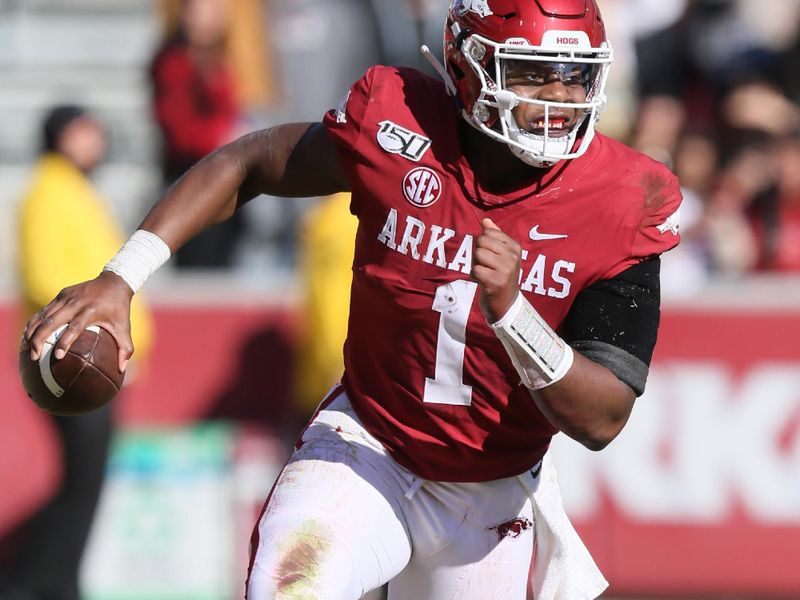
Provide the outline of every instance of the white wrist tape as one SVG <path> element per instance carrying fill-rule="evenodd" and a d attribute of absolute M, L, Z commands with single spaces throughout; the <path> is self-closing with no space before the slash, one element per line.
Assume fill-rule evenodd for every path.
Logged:
<path fill-rule="evenodd" d="M 171 252 L 166 243 L 156 234 L 141 229 L 134 232 L 112 260 L 102 270 L 113 272 L 122 278 L 135 293 L 154 272 L 169 259 Z"/>
<path fill-rule="evenodd" d="M 490 325 L 508 353 L 525 386 L 534 390 L 546 387 L 562 379 L 572 365 L 574 357 L 571 347 L 558 336 L 520 292 L 515 301 L 505 315 L 495 323 Z"/>

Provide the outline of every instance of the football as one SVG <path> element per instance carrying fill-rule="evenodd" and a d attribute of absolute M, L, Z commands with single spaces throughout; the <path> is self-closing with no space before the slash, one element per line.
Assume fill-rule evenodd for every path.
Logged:
<path fill-rule="evenodd" d="M 93 411 L 109 403 L 117 394 L 123 383 L 124 375 L 118 368 L 118 350 L 115 340 L 107 331 L 97 326 L 91 326 L 81 333 L 62 359 L 56 360 L 52 349 L 67 325 L 64 325 L 53 333 L 44 343 L 39 359 L 35 361 L 31 359 L 29 349 L 19 351 L 19 371 L 23 385 L 29 397 L 42 409 L 54 415 L 73 416 Z"/>

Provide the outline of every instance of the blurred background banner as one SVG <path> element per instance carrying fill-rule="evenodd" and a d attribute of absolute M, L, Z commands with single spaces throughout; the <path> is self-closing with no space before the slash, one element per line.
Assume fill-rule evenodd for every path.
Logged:
<path fill-rule="evenodd" d="M 88 600 L 226 600 L 243 583 L 240 574 L 247 569 L 247 548 L 252 526 L 278 472 L 281 458 L 268 437 L 256 430 L 220 423 L 189 427 L 129 428 L 117 437 L 109 462 L 106 485 L 83 567 L 84 594 Z"/>
<path fill-rule="evenodd" d="M 800 353 L 797 342 L 800 331 L 800 298 L 794 286 L 761 283 L 697 297 L 693 302 L 667 305 L 646 393 L 635 406 L 631 425 L 603 453 L 589 454 L 563 436 L 556 437 L 555 452 L 567 509 L 612 585 L 613 593 L 701 597 L 796 597 L 800 588 L 800 572 L 794 566 L 800 553 Z"/>
<path fill-rule="evenodd" d="M 647 389 L 620 438 L 597 455 L 558 435 L 553 445 L 566 507 L 619 598 L 800 598 L 800 220 L 800 3 L 795 0 L 598 0 L 615 53 L 607 88 L 609 102 L 598 129 L 665 163 L 681 178 L 681 245 L 662 259 L 663 322 Z M 17 345 L 25 311 L 20 290 L 18 211 L 42 148 L 41 121 L 54 104 L 74 103 L 85 107 L 105 132 L 108 156 L 91 174 L 92 184 L 129 234 L 162 191 L 202 155 L 246 132 L 289 120 L 316 120 L 339 103 L 350 84 L 375 62 L 427 69 L 416 48 L 424 42 L 439 54 L 446 0 L 0 0 L 0 444 L 0 567 L 21 549 L 15 529 L 52 500 L 69 476 L 54 424 L 25 397 L 17 377 Z M 80 572 L 85 600 L 225 600 L 242 597 L 250 531 L 279 469 L 315 403 L 339 374 L 354 226 L 346 196 L 290 202 L 262 196 L 160 270 L 143 290 L 154 316 L 152 350 L 131 385 L 112 406 L 115 425 L 103 490 Z"/>
<path fill-rule="evenodd" d="M 218 426 L 191 429 L 139 431 L 131 428 L 117 437 L 109 462 L 103 502 L 99 511 L 84 565 L 86 594 L 89 598 L 131 600 L 138 598 L 189 599 L 209 600 L 226 598 L 234 585 L 233 578 L 237 539 L 232 527 L 236 523 L 218 516 L 234 513 L 235 469 L 230 450 L 236 437 L 233 431 Z"/>

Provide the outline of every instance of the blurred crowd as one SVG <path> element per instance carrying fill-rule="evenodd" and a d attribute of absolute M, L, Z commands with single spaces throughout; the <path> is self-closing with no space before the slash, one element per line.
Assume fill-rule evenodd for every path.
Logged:
<path fill-rule="evenodd" d="M 768 9 L 758 0 L 599 0 L 616 57 L 609 83 L 609 103 L 599 128 L 667 164 L 682 180 L 685 198 L 680 220 L 685 243 L 665 259 L 664 286 L 665 295 L 691 295 L 713 277 L 735 277 L 758 271 L 800 272 L 800 128 L 800 78 L 793 67 L 800 56 L 800 4 L 795 0 L 769 0 Z M 440 54 L 442 22 L 449 0 L 161 0 L 165 39 L 151 66 L 155 117 L 163 136 L 162 172 L 166 186 L 205 153 L 249 130 L 287 120 L 315 120 L 336 104 L 352 82 L 372 63 L 408 65 L 430 71 L 417 50 L 423 42 Z M 266 199 L 246 207 L 239 218 L 213 230 L 182 251 L 177 260 L 178 267 L 231 268 L 254 272 L 263 268 L 295 268 L 297 229 L 307 205 Z"/>
<path fill-rule="evenodd" d="M 625 141 L 670 166 L 682 183 L 684 201 L 681 210 L 682 246 L 665 259 L 664 290 L 669 295 L 688 295 L 697 291 L 711 277 L 735 277 L 754 272 L 800 272 L 800 81 L 795 67 L 800 56 L 800 3 L 793 0 L 700 0 L 665 3 L 644 1 L 613 1 L 613 5 L 639 5 L 642 14 L 626 20 L 628 24 L 641 23 L 642 30 L 631 36 L 636 59 L 632 82 L 636 109 Z M 668 11 L 661 4 L 680 5 L 680 10 Z"/>

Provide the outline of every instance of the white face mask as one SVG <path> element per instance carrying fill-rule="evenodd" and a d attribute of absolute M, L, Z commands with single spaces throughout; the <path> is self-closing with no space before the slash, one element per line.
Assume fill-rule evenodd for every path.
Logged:
<path fill-rule="evenodd" d="M 462 53 L 481 81 L 481 91 L 471 113 L 463 115 L 469 123 L 485 134 L 508 145 L 514 155 L 527 164 L 538 167 L 549 167 L 562 160 L 576 158 L 584 154 L 594 136 L 596 124 L 606 101 L 604 90 L 609 66 L 612 60 L 612 50 L 606 43 L 600 48 L 589 47 L 588 40 L 583 47 L 568 48 L 553 46 L 532 46 L 519 40 L 497 43 L 477 35 L 471 35 L 463 42 Z M 506 74 L 512 65 L 519 71 L 520 63 L 533 63 L 530 69 L 533 85 L 537 84 L 535 78 L 541 76 L 542 85 L 551 77 L 557 77 L 563 82 L 580 82 L 586 93 L 585 101 L 580 103 L 551 101 L 528 98 L 517 94 L 506 85 Z M 523 103 L 542 106 L 542 119 L 532 131 L 521 129 L 514 118 L 513 109 Z M 494 49 L 494 74 L 490 75 L 479 62 L 487 51 L 487 46 Z M 583 111 L 565 133 L 560 111 Z M 494 108 L 498 111 L 499 117 L 496 127 L 491 128 L 486 125 Z M 582 139 L 577 144 L 578 132 L 582 132 Z"/>

